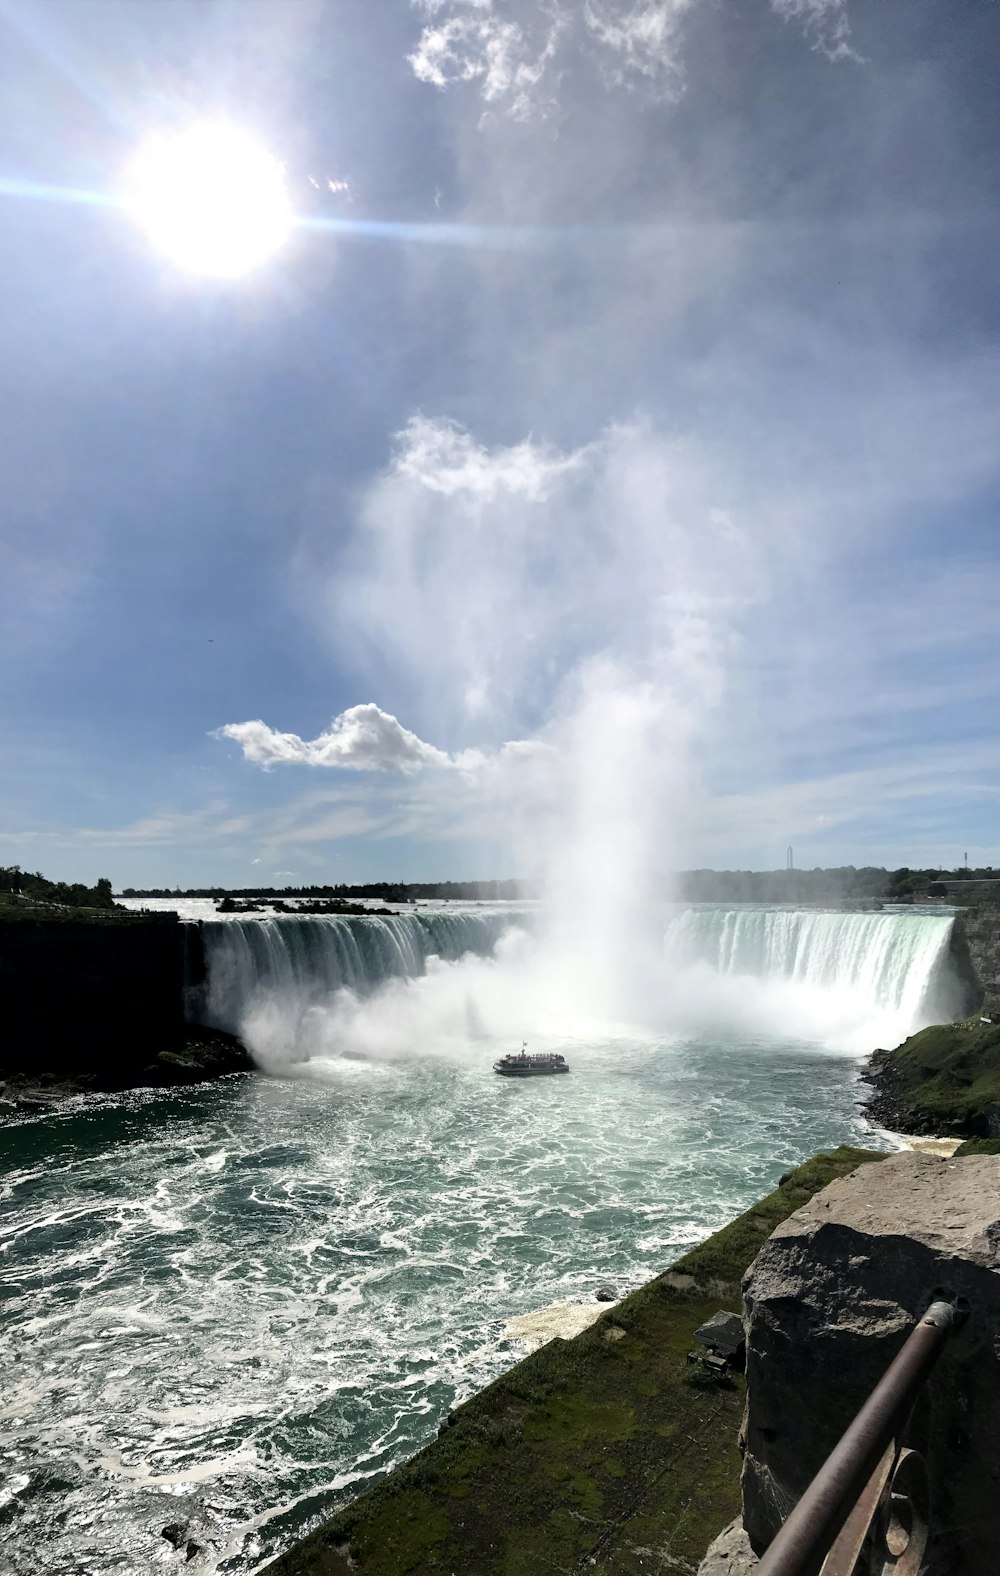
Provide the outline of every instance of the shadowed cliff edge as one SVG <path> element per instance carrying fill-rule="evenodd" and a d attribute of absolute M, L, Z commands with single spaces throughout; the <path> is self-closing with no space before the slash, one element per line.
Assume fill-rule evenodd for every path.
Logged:
<path fill-rule="evenodd" d="M 0 1109 L 41 1110 L 72 1094 L 191 1083 L 252 1069 L 250 1055 L 234 1035 L 185 1022 L 185 983 L 201 962 L 196 929 L 179 924 L 176 914 L 137 914 L 115 908 L 94 910 L 9 904 L 0 909 L 0 996 L 4 1004 L 4 1031 L 0 1062 Z"/>
<path fill-rule="evenodd" d="M 740 1458 L 736 1442 L 746 1391 L 740 1373 L 718 1377 L 686 1361 L 696 1328 L 719 1309 L 740 1310 L 740 1280 L 770 1232 L 827 1183 L 882 1154 L 843 1146 L 789 1171 L 774 1192 L 599 1318 L 587 1331 L 569 1340 L 554 1339 L 448 1416 L 437 1440 L 265 1567 L 270 1576 L 404 1576 L 411 1572 L 472 1572 L 487 1576 L 521 1576 L 528 1571 L 588 1571 L 626 1576 L 663 1569 L 694 1572 L 711 1538 L 739 1509 Z"/>

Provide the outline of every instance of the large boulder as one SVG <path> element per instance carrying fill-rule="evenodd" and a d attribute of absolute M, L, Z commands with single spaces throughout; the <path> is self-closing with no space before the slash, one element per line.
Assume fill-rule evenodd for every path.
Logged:
<path fill-rule="evenodd" d="M 938 1291 L 967 1298 L 972 1309 L 967 1324 L 949 1342 L 915 1409 L 906 1441 L 927 1457 L 932 1495 L 932 1534 L 927 1576 L 995 1576 L 1000 1534 L 1000 1327 L 1000 1155 L 944 1159 L 908 1151 L 835 1181 L 780 1225 L 763 1246 L 744 1283 L 747 1336 L 747 1408 L 744 1426 L 743 1520 L 753 1548 L 761 1554 Z"/>

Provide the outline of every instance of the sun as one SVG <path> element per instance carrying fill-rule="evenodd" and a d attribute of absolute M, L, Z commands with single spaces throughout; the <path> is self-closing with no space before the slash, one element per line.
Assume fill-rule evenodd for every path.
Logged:
<path fill-rule="evenodd" d="M 259 267 L 278 253 L 291 233 L 293 217 L 282 164 L 248 132 L 227 122 L 205 122 L 151 134 L 138 147 L 123 176 L 123 201 L 155 248 L 180 268 L 195 275 L 234 279 Z"/>

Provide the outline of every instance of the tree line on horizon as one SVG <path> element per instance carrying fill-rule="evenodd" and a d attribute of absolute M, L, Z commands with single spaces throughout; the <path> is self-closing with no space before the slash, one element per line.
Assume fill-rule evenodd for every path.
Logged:
<path fill-rule="evenodd" d="M 389 902 L 404 903 L 422 899 L 450 899 L 468 901 L 511 901 L 531 899 L 540 896 L 540 883 L 515 879 L 485 881 L 389 883 L 288 885 L 282 887 L 258 886 L 237 889 L 220 886 L 192 888 L 124 888 L 120 895 L 126 898 L 205 898 L 218 899 L 226 896 L 238 899 L 299 897 L 321 899 L 371 898 Z"/>
<path fill-rule="evenodd" d="M 812 902 L 864 900 L 908 901 L 917 896 L 944 897 L 946 880 L 1000 880 L 1000 872 L 989 866 L 955 870 L 845 866 L 841 867 L 761 871 L 695 869 L 661 879 L 663 896 L 675 896 L 690 902 Z M 538 880 L 508 879 L 479 881 L 345 883 L 228 888 L 221 886 L 189 888 L 125 888 L 121 895 L 128 898 L 255 898 L 378 899 L 388 903 L 405 903 L 419 900 L 508 901 L 539 899 L 544 891 Z"/>
<path fill-rule="evenodd" d="M 947 881 L 1000 879 L 1000 873 L 989 867 L 955 870 L 899 868 L 890 872 L 886 867 L 857 867 L 851 865 L 842 867 L 761 871 L 701 869 L 678 873 L 677 895 L 690 902 L 734 901 L 755 902 L 837 901 L 854 900 L 908 901 L 917 896 L 945 897 Z"/>

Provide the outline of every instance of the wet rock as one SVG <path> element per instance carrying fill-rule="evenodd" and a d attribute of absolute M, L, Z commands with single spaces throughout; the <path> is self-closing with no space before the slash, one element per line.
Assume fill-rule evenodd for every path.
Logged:
<path fill-rule="evenodd" d="M 186 1561 L 190 1561 L 195 1558 L 204 1551 L 203 1546 L 194 1540 L 189 1540 L 186 1546 L 186 1551 L 185 1555 Z"/>
<path fill-rule="evenodd" d="M 612 1286 L 605 1284 L 598 1288 L 594 1296 L 598 1302 L 613 1302 L 617 1300 L 617 1294 L 615 1290 Z"/>
<path fill-rule="evenodd" d="M 741 1520 L 737 1518 L 713 1541 L 699 1567 L 697 1576 L 751 1576 L 758 1566 L 758 1559 L 754 1553 Z"/>
<path fill-rule="evenodd" d="M 180 1548 L 187 1540 L 189 1531 L 189 1522 L 181 1521 L 166 1525 L 161 1530 L 161 1535 L 176 1548 Z"/>
<path fill-rule="evenodd" d="M 54 1111 L 55 1107 L 54 1103 L 49 1100 L 26 1096 L 19 1096 L 14 1103 L 17 1110 L 25 1112 L 33 1112 L 37 1113 Z"/>
<path fill-rule="evenodd" d="M 201 1081 L 204 1074 L 200 1063 L 195 1056 L 165 1050 L 158 1055 L 156 1064 L 159 1082 L 167 1084 L 183 1084 Z"/>
<path fill-rule="evenodd" d="M 996 1569 L 994 1507 L 1000 1482 L 995 1443 L 1000 1387 L 1000 1156 L 977 1155 L 957 1160 L 906 1151 L 835 1181 L 776 1228 L 759 1253 L 744 1283 L 747 1338 L 747 1399 L 742 1521 L 758 1554 L 770 1544 L 788 1508 L 799 1498 L 934 1297 L 942 1292 L 967 1299 L 972 1309 L 967 1324 L 950 1339 L 918 1402 L 905 1443 L 925 1454 L 934 1515 L 925 1576 L 991 1576 Z"/>

